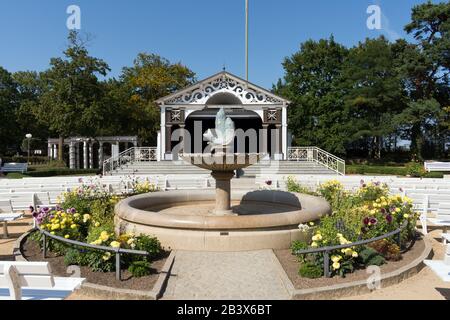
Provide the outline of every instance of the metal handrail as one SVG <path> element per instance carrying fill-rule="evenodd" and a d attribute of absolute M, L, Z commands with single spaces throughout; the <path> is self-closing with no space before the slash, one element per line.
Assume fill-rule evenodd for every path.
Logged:
<path fill-rule="evenodd" d="M 156 160 L 157 147 L 132 147 L 122 152 L 118 155 L 114 157 L 108 159 L 103 162 L 103 175 L 105 175 L 109 172 L 113 171 L 118 167 L 120 167 L 129 163 L 133 163 L 137 161 L 152 161 Z M 139 156 L 146 153 L 148 154 L 147 160 L 143 160 L 143 157 Z M 136 155 L 139 153 L 138 158 Z"/>
<path fill-rule="evenodd" d="M 47 253 L 47 237 L 65 243 L 84 248 L 87 248 L 95 250 L 111 252 L 115 253 L 116 271 L 116 279 L 121 281 L 121 265 L 120 260 L 121 262 L 120 255 L 123 254 L 131 254 L 147 256 L 151 254 L 145 251 L 117 248 L 110 247 L 90 244 L 74 240 L 68 239 L 58 236 L 52 234 L 36 226 L 35 230 L 39 231 L 43 236 L 42 240 L 43 242 L 43 257 L 45 260 Z"/>
<path fill-rule="evenodd" d="M 314 162 L 318 163 L 335 172 L 341 175 L 345 175 L 346 165 L 345 160 L 342 159 L 324 150 L 317 147 L 288 147 L 288 161 L 307 161 Z"/>
<path fill-rule="evenodd" d="M 329 264 L 330 260 L 330 252 L 358 246 L 364 245 L 395 236 L 397 236 L 396 241 L 400 247 L 401 241 L 400 237 L 402 231 L 407 227 L 408 223 L 406 220 L 403 225 L 399 228 L 395 230 L 380 236 L 373 238 L 359 241 L 348 244 L 324 247 L 313 249 L 294 251 L 294 255 L 301 255 L 319 253 L 324 252 L 324 273 L 325 277 L 329 278 L 330 276 Z"/>

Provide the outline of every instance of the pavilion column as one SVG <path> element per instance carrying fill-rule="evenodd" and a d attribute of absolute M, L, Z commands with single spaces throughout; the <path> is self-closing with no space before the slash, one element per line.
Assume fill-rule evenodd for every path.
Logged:
<path fill-rule="evenodd" d="M 89 142 L 85 141 L 83 143 L 83 169 L 87 169 L 88 167 L 88 143 Z"/>
<path fill-rule="evenodd" d="M 274 160 L 282 160 L 282 152 L 283 154 L 282 147 L 283 136 L 282 133 L 282 125 L 280 124 L 276 124 L 276 137 L 277 145 L 276 150 L 277 158 Z"/>
<path fill-rule="evenodd" d="M 287 150 L 288 146 L 288 126 L 287 111 L 287 107 L 284 105 L 282 109 L 282 147 L 283 159 L 286 160 L 287 160 L 288 152 Z"/>
<path fill-rule="evenodd" d="M 54 152 L 53 153 L 54 155 L 53 159 L 58 159 L 58 145 L 56 144 L 54 144 L 53 147 Z"/>
<path fill-rule="evenodd" d="M 51 159 L 52 159 L 52 146 L 50 142 L 48 144 L 48 158 Z"/>
<path fill-rule="evenodd" d="M 76 165 L 75 156 L 75 147 L 73 142 L 70 142 L 69 149 L 69 165 L 70 169 L 74 170 Z"/>
<path fill-rule="evenodd" d="M 75 152 L 76 150 L 76 160 L 75 158 L 76 169 L 80 169 L 80 145 L 78 141 L 76 144 Z"/>
<path fill-rule="evenodd" d="M 165 153 L 167 154 L 171 154 L 172 150 L 171 145 L 172 127 L 172 125 L 166 125 L 166 137 L 165 146 L 166 148 Z"/>
<path fill-rule="evenodd" d="M 187 153 L 191 151 L 189 150 L 190 151 L 186 151 L 187 146 L 185 138 L 185 124 L 179 124 L 181 132 L 180 137 L 182 140 L 182 151 L 183 153 Z"/>
<path fill-rule="evenodd" d="M 262 124 L 262 129 L 259 136 L 259 153 L 265 153 L 266 155 L 264 158 L 270 157 L 268 147 L 268 139 L 269 135 L 268 134 L 268 130 L 269 124 Z"/>
<path fill-rule="evenodd" d="M 89 145 L 89 168 L 92 169 L 93 169 L 94 165 L 93 152 L 93 142 L 90 142 Z"/>
<path fill-rule="evenodd" d="M 98 163 L 100 170 L 103 166 L 103 143 L 101 142 L 99 142 L 98 156 L 98 160 L 99 164 Z"/>

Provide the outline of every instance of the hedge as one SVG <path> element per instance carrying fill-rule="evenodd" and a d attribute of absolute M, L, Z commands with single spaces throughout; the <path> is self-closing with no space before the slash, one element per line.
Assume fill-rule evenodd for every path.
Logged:
<path fill-rule="evenodd" d="M 358 165 L 346 165 L 346 174 L 374 175 L 388 175 L 403 176 L 407 176 L 407 167 L 380 166 Z M 440 172 L 431 172 L 425 174 L 423 178 L 443 178 L 444 173 Z"/>
<path fill-rule="evenodd" d="M 63 169 L 49 169 L 51 170 L 30 171 L 24 174 L 11 172 L 6 175 L 7 179 L 19 179 L 25 177 L 43 177 L 66 176 L 76 176 L 91 175 L 99 173 L 98 169 L 77 170 Z"/>

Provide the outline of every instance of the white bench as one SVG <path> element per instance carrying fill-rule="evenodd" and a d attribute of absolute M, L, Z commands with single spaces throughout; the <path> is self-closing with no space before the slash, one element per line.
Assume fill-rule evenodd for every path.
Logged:
<path fill-rule="evenodd" d="M 424 165 L 426 171 L 429 172 L 435 171 L 442 172 L 442 171 L 446 172 L 450 172 L 450 162 L 425 162 Z"/>
<path fill-rule="evenodd" d="M 22 213 L 14 213 L 13 210 L 12 205 L 10 200 L 0 200 L 0 222 L 3 223 L 3 238 L 6 238 L 5 239 L 9 237 L 8 228 L 8 222 L 14 221 L 24 216 L 23 215 Z"/>
<path fill-rule="evenodd" d="M 450 203 L 442 202 L 439 205 L 437 212 L 437 217 L 435 218 L 428 218 L 427 220 L 436 225 L 444 228 L 444 232 L 445 234 L 447 232 L 447 228 L 450 227 Z"/>
<path fill-rule="evenodd" d="M 445 253 L 444 260 L 441 261 L 437 260 L 425 260 L 424 263 L 432 269 L 434 273 L 438 275 L 444 282 L 450 282 L 450 245 L 448 245 Z"/>
<path fill-rule="evenodd" d="M 27 172 L 28 166 L 28 164 L 26 163 L 6 163 L 0 168 L 0 172 L 7 172 L 5 173 L 12 172 L 18 172 L 23 173 Z"/>
<path fill-rule="evenodd" d="M 79 288 L 85 279 L 72 277 L 68 278 L 58 277 L 52 277 L 50 265 L 46 262 L 0 262 L 0 300 L 62 300 L 75 290 Z"/>

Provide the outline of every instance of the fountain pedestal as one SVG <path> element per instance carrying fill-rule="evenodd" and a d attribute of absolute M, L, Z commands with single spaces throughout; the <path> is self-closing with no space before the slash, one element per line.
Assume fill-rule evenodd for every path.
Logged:
<path fill-rule="evenodd" d="M 230 215 L 234 215 L 231 209 L 231 180 L 234 176 L 234 171 L 212 171 L 211 176 L 215 179 L 216 183 L 216 200 L 215 209 L 212 213 L 215 215 L 223 216 Z"/>

